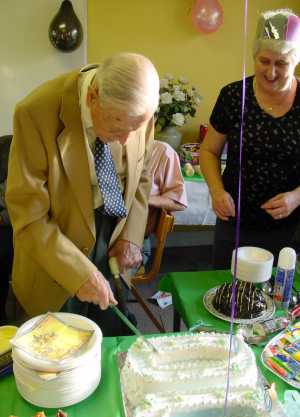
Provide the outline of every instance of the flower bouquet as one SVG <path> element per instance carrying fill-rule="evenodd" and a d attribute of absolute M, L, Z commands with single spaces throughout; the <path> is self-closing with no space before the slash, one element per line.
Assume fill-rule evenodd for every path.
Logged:
<path fill-rule="evenodd" d="M 201 103 L 202 99 L 195 86 L 189 86 L 188 80 L 183 76 L 176 79 L 171 75 L 169 74 L 163 77 L 160 81 L 160 95 L 159 106 L 156 112 L 156 121 L 155 128 L 157 133 L 170 126 L 182 126 L 187 123 L 190 118 L 194 117 L 198 106 Z"/>

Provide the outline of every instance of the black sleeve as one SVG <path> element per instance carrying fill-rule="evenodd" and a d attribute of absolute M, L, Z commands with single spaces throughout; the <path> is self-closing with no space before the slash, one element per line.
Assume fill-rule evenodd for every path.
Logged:
<path fill-rule="evenodd" d="M 230 128 L 230 120 L 228 116 L 229 109 L 229 105 L 228 86 L 222 88 L 220 92 L 210 117 L 210 123 L 214 128 L 218 132 L 222 134 L 227 134 Z"/>

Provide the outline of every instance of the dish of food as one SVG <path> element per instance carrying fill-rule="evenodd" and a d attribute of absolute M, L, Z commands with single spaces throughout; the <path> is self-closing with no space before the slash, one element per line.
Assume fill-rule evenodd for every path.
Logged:
<path fill-rule="evenodd" d="M 272 298 L 263 292 L 261 292 L 263 299 L 265 303 L 265 308 L 259 313 L 255 316 L 249 317 L 235 317 L 233 321 L 234 323 L 245 324 L 249 324 L 253 323 L 257 321 L 264 321 L 271 318 L 275 312 L 275 306 Z M 203 298 L 203 303 L 205 308 L 213 315 L 225 321 L 230 321 L 231 319 L 229 310 L 227 314 L 217 310 L 214 304 L 214 300 L 218 290 L 222 287 L 220 286 L 209 289 L 206 293 Z"/>

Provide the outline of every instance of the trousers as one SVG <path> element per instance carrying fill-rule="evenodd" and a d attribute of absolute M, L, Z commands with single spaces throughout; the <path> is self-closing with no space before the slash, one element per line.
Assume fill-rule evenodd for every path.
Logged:
<path fill-rule="evenodd" d="M 77 297 L 69 298 L 60 311 L 82 315 L 94 321 L 101 329 L 103 336 L 112 336 L 131 335 L 132 331 L 125 325 L 113 311 L 112 309 L 101 310 L 99 306 L 92 303 L 84 302 L 80 301 Z M 116 297 L 116 289 L 113 278 L 110 272 L 109 268 L 107 252 L 108 252 L 108 244 L 116 223 L 116 218 L 104 214 L 102 209 L 98 209 L 94 210 L 96 230 L 96 243 L 89 258 L 97 267 L 109 282 L 112 289 Z M 135 316 L 126 309 L 125 314 L 135 325 L 136 323 Z M 127 291 L 124 286 L 124 299 L 128 298 L 126 293 Z"/>
<path fill-rule="evenodd" d="M 9 280 L 12 268 L 13 258 L 13 234 L 12 227 L 9 225 L 5 226 L 1 226 L 0 229 L 0 325 L 7 324 L 6 309 L 5 311 L 6 304 L 9 288 Z"/>

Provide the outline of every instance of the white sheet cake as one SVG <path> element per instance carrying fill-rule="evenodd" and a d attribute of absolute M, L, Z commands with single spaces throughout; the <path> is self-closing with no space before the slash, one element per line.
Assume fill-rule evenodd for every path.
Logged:
<path fill-rule="evenodd" d="M 160 353 L 154 353 L 140 338 L 133 344 L 128 352 L 124 366 L 121 372 L 121 381 L 125 398 L 134 417 L 220 417 L 223 413 L 227 380 L 229 345 L 229 334 L 202 333 L 188 335 L 165 336 L 148 339 L 156 346 Z M 228 410 L 230 417 L 264 417 L 269 415 L 264 406 L 263 392 L 258 383 L 258 372 L 253 351 L 238 337 L 234 337 L 230 365 L 230 384 L 228 400 Z"/>

